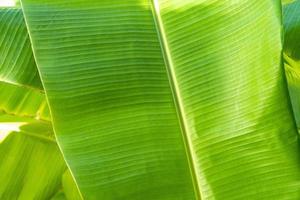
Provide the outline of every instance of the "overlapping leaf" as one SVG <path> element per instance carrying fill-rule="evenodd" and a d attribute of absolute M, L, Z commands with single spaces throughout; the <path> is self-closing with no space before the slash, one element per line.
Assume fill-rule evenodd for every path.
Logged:
<path fill-rule="evenodd" d="M 283 55 L 284 57 L 286 74 L 289 87 L 290 94 L 294 112 L 298 128 L 300 128 L 300 60 L 299 62 L 300 56 L 300 15 L 300 1 L 296 1 L 292 3 L 284 6 L 283 9 L 284 17 L 283 15 L 284 23 L 285 42 Z"/>
<path fill-rule="evenodd" d="M 58 190 L 62 190 L 62 176 L 66 168 L 65 162 L 56 143 L 51 124 L 49 111 L 45 96 L 35 63 L 27 31 L 21 10 L 14 8 L 0 8 L 0 15 L 0 92 L 0 168 L 1 172 L 0 177 L 0 199 L 42 199 L 50 199 Z"/>

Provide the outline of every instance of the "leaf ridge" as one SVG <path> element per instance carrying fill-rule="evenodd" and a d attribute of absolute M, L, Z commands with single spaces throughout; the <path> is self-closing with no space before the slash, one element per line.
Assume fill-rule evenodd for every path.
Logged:
<path fill-rule="evenodd" d="M 151 0 L 152 11 L 154 20 L 157 30 L 158 37 L 160 43 L 164 61 L 165 61 L 166 70 L 168 74 L 169 83 L 171 88 L 173 97 L 180 126 L 186 153 L 188 160 L 188 165 L 189 165 L 196 198 L 198 200 L 202 199 L 201 191 L 199 182 L 200 178 L 198 177 L 197 170 L 196 162 L 194 161 L 196 157 L 193 147 L 191 139 L 189 136 L 189 130 L 187 127 L 187 123 L 185 111 L 183 104 L 181 95 L 176 75 L 174 69 L 174 65 L 172 59 L 164 28 L 164 27 L 160 13 L 159 3 L 158 0 Z"/>

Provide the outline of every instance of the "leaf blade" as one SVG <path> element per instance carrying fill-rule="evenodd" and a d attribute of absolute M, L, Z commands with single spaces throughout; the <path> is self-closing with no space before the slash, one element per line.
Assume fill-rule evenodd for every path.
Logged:
<path fill-rule="evenodd" d="M 151 8 L 148 1 L 116 1 L 112 6 L 110 1 L 73 1 L 72 6 L 65 1 L 56 2 L 48 1 L 43 4 L 34 4 L 34 1 L 22 1 L 37 61 L 50 105 L 56 134 L 61 147 L 84 198 L 89 199 L 95 199 L 100 196 L 109 199 L 138 199 L 142 197 L 147 199 L 172 199 L 177 198 L 194 199 L 194 192 L 192 187 L 183 144 L 170 89 L 151 12 Z M 49 29 L 36 31 L 39 24 L 46 23 L 55 16 L 61 19 L 51 24 Z M 77 50 L 72 51 L 72 41 L 76 41 Z M 78 26 L 84 27 L 82 32 L 78 32 Z M 92 19 L 87 21 L 86 25 L 80 22 L 86 19 Z M 39 14 L 39 21 L 33 19 Z M 57 32 L 63 37 L 57 39 Z M 59 68 L 60 74 L 53 73 Z M 44 34 L 47 39 L 47 43 L 43 40 Z M 107 28 L 110 23 L 114 25 Z M 149 67 L 144 69 L 140 66 Z M 46 15 L 38 11 L 43 11 Z M 125 37 L 119 33 L 124 33 Z M 110 50 L 105 49 L 109 46 Z M 146 192 L 147 196 L 142 195 Z M 46 51 L 40 50 L 46 48 Z"/>
<path fill-rule="evenodd" d="M 36 56 L 54 117 L 54 125 L 61 146 L 83 195 L 87 199 L 95 199 L 99 197 L 110 199 L 137 199 L 141 198 L 160 199 L 195 199 L 185 150 L 173 100 L 156 32 L 150 10 L 151 5 L 143 1 L 101 2 L 76 0 L 69 4 L 64 1 L 46 1 L 42 5 L 32 0 L 25 0 L 23 4 Z M 167 39 L 172 46 L 171 52 L 175 70 L 187 115 L 188 126 L 197 156 L 197 171 L 201 194 L 204 199 L 237 199 L 242 198 L 261 199 L 298 197 L 299 175 L 298 141 L 291 111 L 289 107 L 281 65 L 280 1 L 266 1 L 260 5 L 252 1 L 238 2 L 231 5 L 231 2 L 203 1 L 158 1 L 165 5 L 162 18 L 166 27 Z M 155 133 L 159 132 L 167 133 L 168 146 Z M 150 168 L 143 172 L 144 167 L 151 163 L 164 172 L 157 172 Z M 188 30 L 191 16 L 196 16 L 194 30 Z M 185 32 L 173 32 L 177 20 L 182 29 L 186 28 Z M 245 40 L 244 45 L 236 44 L 235 40 L 240 37 Z M 196 48 L 200 41 L 208 52 Z M 207 17 L 215 27 L 208 26 L 203 16 Z M 170 167 L 169 163 L 181 163 L 179 168 Z M 154 141 L 144 141 L 138 136 L 149 137 Z M 240 26 L 244 22 L 248 27 L 241 31 Z M 259 50 L 254 50 L 257 44 L 264 44 Z M 136 159 L 128 159 L 132 165 L 121 159 L 135 157 Z M 194 73 L 190 72 L 188 67 L 179 67 L 189 64 Z M 188 86 L 189 81 L 194 83 L 195 89 Z M 150 160 L 143 160 L 150 154 L 154 156 Z M 199 10 L 204 11 L 205 15 L 197 16 Z M 257 28 L 264 33 L 260 35 L 254 30 Z M 205 74 L 210 79 L 200 78 L 201 74 Z M 179 171 L 184 173 L 179 177 L 174 177 Z M 43 24 L 47 24 L 46 28 L 38 29 Z M 189 55 L 194 55 L 196 59 L 190 59 Z M 77 107 L 75 113 L 68 112 Z M 159 152 L 153 151 L 153 144 Z M 143 151 L 143 144 L 149 151 Z M 269 34 L 269 29 L 273 30 L 274 34 Z M 245 66 L 247 76 L 243 76 Z M 210 67 L 207 73 L 204 66 Z M 207 80 L 209 87 L 203 85 Z M 90 164 L 81 163 L 82 159 Z M 152 123 L 143 123 L 148 119 Z M 258 11 L 266 16 L 259 16 Z M 225 18 L 231 23 L 224 23 Z M 86 145 L 79 148 L 79 143 Z M 183 39 L 187 41 L 178 44 Z M 214 73 L 214 67 L 219 70 Z M 169 154 L 173 149 L 175 154 Z M 140 184 L 142 179 L 147 181 Z"/>

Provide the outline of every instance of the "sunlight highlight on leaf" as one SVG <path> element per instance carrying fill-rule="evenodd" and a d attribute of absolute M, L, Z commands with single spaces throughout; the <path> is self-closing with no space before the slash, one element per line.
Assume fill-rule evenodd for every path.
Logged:
<path fill-rule="evenodd" d="M 14 7 L 16 4 L 14 0 L 1 0 L 0 3 L 0 7 Z"/>
<path fill-rule="evenodd" d="M 0 143 L 5 140 L 6 137 L 11 133 L 15 131 L 20 131 L 20 127 L 28 123 L 24 122 L 10 122 L 8 123 L 0 123 Z"/>

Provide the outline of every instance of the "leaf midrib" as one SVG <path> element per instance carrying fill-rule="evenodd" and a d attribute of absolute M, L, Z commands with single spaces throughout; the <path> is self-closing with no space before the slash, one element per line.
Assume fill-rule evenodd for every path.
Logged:
<path fill-rule="evenodd" d="M 187 157 L 193 184 L 194 187 L 195 197 L 197 200 L 201 200 L 201 193 L 200 186 L 198 180 L 200 180 L 197 173 L 195 162 L 195 151 L 193 147 L 191 139 L 189 136 L 190 135 L 188 127 L 188 123 L 186 117 L 185 110 L 183 105 L 182 98 L 179 87 L 176 75 L 174 70 L 174 66 L 171 55 L 170 50 L 166 36 L 160 12 L 159 3 L 157 0 L 151 0 L 151 7 L 153 15 L 154 22 L 156 26 L 157 33 L 160 44 L 163 57 L 168 77 L 169 83 L 170 85 L 178 119 L 181 130 L 185 151 Z"/>

